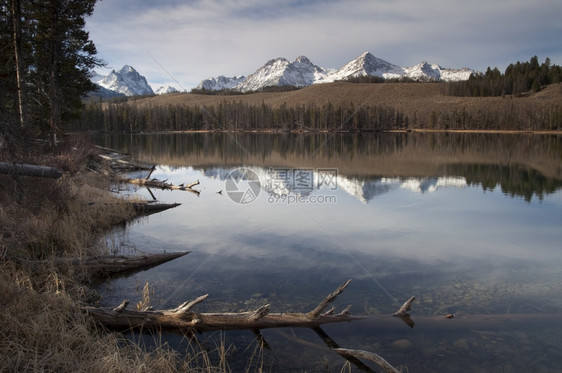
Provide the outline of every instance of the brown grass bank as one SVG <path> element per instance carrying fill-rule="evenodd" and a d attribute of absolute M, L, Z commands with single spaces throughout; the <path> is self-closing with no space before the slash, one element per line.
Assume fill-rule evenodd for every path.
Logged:
<path fill-rule="evenodd" d="M 96 244 L 100 235 L 114 223 L 130 217 L 132 212 L 108 191 L 109 182 L 88 172 L 88 163 L 94 155 L 91 146 L 80 138 L 65 143 L 53 151 L 39 147 L 30 153 L 18 156 L 17 161 L 54 166 L 64 171 L 66 175 L 56 180 L 0 174 L 0 310 L 0 372 L 169 372 L 202 370 L 199 357 L 180 354 L 160 342 L 148 351 L 131 342 L 121 334 L 104 331 L 97 326 L 81 311 L 81 307 L 97 298 L 95 292 L 88 287 L 88 281 L 80 273 L 60 272 L 47 263 L 57 257 L 82 257 L 101 253 L 105 248 Z M 0 161 L 14 161 L 13 155 L 0 154 Z M 42 266 L 30 265 L 31 260 L 42 259 Z M 204 371 L 216 371 L 211 367 Z"/>
<path fill-rule="evenodd" d="M 533 130 L 537 119 L 543 120 L 545 116 L 551 116 L 558 127 L 562 98 L 562 83 L 550 84 L 537 93 L 530 93 L 517 97 L 508 95 L 501 97 L 460 97 L 448 95 L 446 83 L 357 83 L 335 82 L 337 83 L 318 84 L 293 91 L 283 92 L 260 92 L 242 95 L 223 96 L 182 93 L 150 97 L 134 101 L 139 108 L 182 105 L 192 107 L 217 107 L 224 103 L 243 104 L 257 107 L 265 105 L 274 109 L 282 106 L 290 108 L 305 107 L 323 107 L 328 104 L 337 107 L 381 107 L 393 109 L 408 119 L 408 128 L 465 129 L 482 129 L 493 128 L 501 122 L 501 129 L 511 130 L 524 125 L 526 130 Z M 516 128 L 516 121 L 520 122 Z"/>

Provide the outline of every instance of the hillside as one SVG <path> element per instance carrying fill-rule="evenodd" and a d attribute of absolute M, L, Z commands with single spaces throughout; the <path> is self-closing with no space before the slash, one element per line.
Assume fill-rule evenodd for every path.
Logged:
<path fill-rule="evenodd" d="M 333 83 L 319 84 L 288 92 L 263 92 L 240 95 L 205 95 L 186 93 L 136 99 L 135 104 L 140 108 L 147 106 L 194 106 L 216 107 L 220 104 L 228 103 L 239 103 L 257 106 L 264 104 L 273 108 L 277 108 L 283 105 L 290 107 L 324 106 L 330 104 L 336 107 L 353 105 L 354 107 L 375 106 L 382 106 L 395 109 L 407 116 L 411 125 L 415 128 L 427 128 L 430 122 L 453 116 L 467 115 L 474 117 L 480 115 L 484 118 L 503 118 L 508 115 L 513 115 L 521 119 L 521 115 L 529 115 L 530 121 L 536 112 L 561 111 L 562 95 L 562 83 L 548 85 L 540 92 L 515 98 L 510 96 L 500 97 L 457 97 L 444 94 L 447 86 L 442 83 L 350 83 L 338 82 Z"/>

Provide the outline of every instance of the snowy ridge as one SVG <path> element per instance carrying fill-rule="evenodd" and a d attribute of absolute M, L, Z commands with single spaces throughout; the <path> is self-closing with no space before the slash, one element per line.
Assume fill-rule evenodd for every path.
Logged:
<path fill-rule="evenodd" d="M 226 77 L 222 75 L 215 78 L 211 77 L 202 81 L 195 89 L 215 90 L 219 90 L 230 89 L 234 88 L 243 82 L 247 77 L 243 76 Z"/>
<path fill-rule="evenodd" d="M 265 87 L 291 85 L 299 87 L 308 86 L 314 84 L 344 80 L 352 77 L 373 76 L 387 79 L 408 78 L 421 81 L 458 81 L 467 80 L 471 74 L 477 72 L 469 68 L 455 69 L 443 68 L 438 65 L 425 62 L 409 67 L 403 68 L 376 57 L 369 52 L 365 53 L 338 69 L 323 68 L 313 64 L 306 56 L 299 56 L 293 63 L 284 58 L 272 59 L 253 73 L 244 78 L 243 76 L 239 77 L 227 78 L 221 76 L 204 80 L 197 87 L 211 90 L 232 89 L 244 92 L 263 89 Z"/>
<path fill-rule="evenodd" d="M 329 81 L 342 80 L 352 77 L 371 76 L 381 77 L 386 79 L 399 78 L 404 75 L 403 69 L 386 61 L 376 57 L 368 52 L 366 52 L 354 60 L 351 61 L 339 69 L 334 73 L 330 75 Z"/>
<path fill-rule="evenodd" d="M 468 68 L 454 69 L 445 69 L 436 64 L 430 64 L 425 61 L 414 66 L 403 69 L 405 77 L 421 81 L 457 81 L 468 80 L 471 74 L 476 72 L 473 70 Z"/>
<path fill-rule="evenodd" d="M 305 56 L 298 56 L 294 62 L 290 62 L 284 58 L 279 58 L 268 61 L 265 65 L 249 76 L 241 83 L 234 88 L 243 91 L 258 90 L 265 87 L 272 86 L 281 86 L 290 85 L 299 87 L 313 84 L 318 80 L 322 79 L 327 76 L 327 71 L 315 65 Z"/>
<path fill-rule="evenodd" d="M 164 86 L 162 86 L 158 88 L 155 92 L 155 94 L 160 95 L 172 93 L 177 93 L 178 91 L 175 87 L 168 85 Z"/>
<path fill-rule="evenodd" d="M 126 96 L 141 95 L 153 95 L 154 93 L 144 76 L 140 75 L 134 68 L 128 65 L 124 65 L 120 71 L 113 70 L 105 76 L 92 71 L 91 78 L 90 78 L 92 82 L 110 91 L 126 95 Z"/>

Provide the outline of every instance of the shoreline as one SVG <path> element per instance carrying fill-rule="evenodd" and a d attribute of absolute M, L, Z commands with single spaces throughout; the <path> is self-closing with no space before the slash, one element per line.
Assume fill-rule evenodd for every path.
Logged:
<path fill-rule="evenodd" d="M 149 135 L 158 134 L 193 134 L 216 133 L 265 134 L 326 134 L 337 133 L 346 134 L 387 133 L 438 133 L 461 134 L 495 134 L 516 135 L 520 134 L 539 135 L 562 135 L 562 130 L 526 130 L 476 129 L 435 129 L 414 128 L 410 129 L 371 130 L 310 130 L 306 129 L 292 130 L 267 129 L 251 130 L 230 130 L 226 129 L 194 130 L 171 130 L 151 131 L 129 132 L 114 132 L 92 131 L 71 131 L 66 134 L 84 133 L 88 134 L 106 134 L 110 135 L 121 134 Z"/>

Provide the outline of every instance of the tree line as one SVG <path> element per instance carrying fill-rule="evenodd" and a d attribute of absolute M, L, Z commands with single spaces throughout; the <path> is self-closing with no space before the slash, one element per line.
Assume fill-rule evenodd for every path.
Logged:
<path fill-rule="evenodd" d="M 241 91 L 237 89 L 226 89 L 228 88 L 218 90 L 201 88 L 192 88 L 189 93 L 206 95 L 225 96 L 229 96 L 244 95 L 251 94 L 259 92 L 285 92 L 298 90 L 303 88 L 303 86 L 287 85 L 272 85 L 263 87 L 257 90 Z"/>
<path fill-rule="evenodd" d="M 109 132 L 133 132 L 170 130 L 174 131 L 187 130 L 236 130 L 255 131 L 274 129 L 283 131 L 346 130 L 352 131 L 361 130 L 387 130 L 404 128 L 407 124 L 406 116 L 396 109 L 382 106 L 356 106 L 352 103 L 344 106 L 336 106 L 330 103 L 321 106 L 305 105 L 295 107 L 284 104 L 274 107 L 265 104 L 253 105 L 241 102 L 225 101 L 215 106 L 166 105 L 140 106 L 134 100 L 128 104 L 116 103 L 91 103 L 86 107 L 80 120 L 75 121 L 71 129 L 80 131 L 89 130 Z"/>
<path fill-rule="evenodd" d="M 205 130 L 256 131 L 271 130 L 286 131 L 375 131 L 421 129 L 448 130 L 452 129 L 475 130 L 562 130 L 562 105 L 538 106 L 531 102 L 514 102 L 513 99 L 503 100 L 492 105 L 473 108 L 446 108 L 440 107 L 422 112 L 410 111 L 406 113 L 395 108 L 381 105 L 355 105 L 351 102 L 343 105 L 335 105 L 331 104 L 290 106 L 285 104 L 275 107 L 266 104 L 254 105 L 242 102 L 230 101 L 226 100 L 214 106 L 194 106 L 185 104 L 149 105 L 138 104 L 136 100 L 125 102 L 94 102 L 87 105 L 80 118 L 71 122 L 68 129 L 75 131 L 128 132 Z"/>
<path fill-rule="evenodd" d="M 493 70 L 489 66 L 484 74 L 472 74 L 467 81 L 455 82 L 449 83 L 447 88 L 448 94 L 456 96 L 475 97 L 482 97 L 511 95 L 519 97 L 528 92 L 538 92 L 546 85 L 562 82 L 562 67 L 553 65 L 547 56 L 544 63 L 540 64 L 537 56 L 533 56 L 528 62 L 519 62 L 510 64 L 502 74 L 496 66 Z"/>
<path fill-rule="evenodd" d="M 95 88 L 89 79 L 89 71 L 102 63 L 96 57 L 96 48 L 85 29 L 85 18 L 93 13 L 96 0 L 0 0 L 0 122 L 0 136 L 9 144 L 18 144 L 25 138 L 41 136 L 49 138 L 53 144 L 58 134 L 63 132 L 65 122 L 80 115 L 84 95 Z"/>

